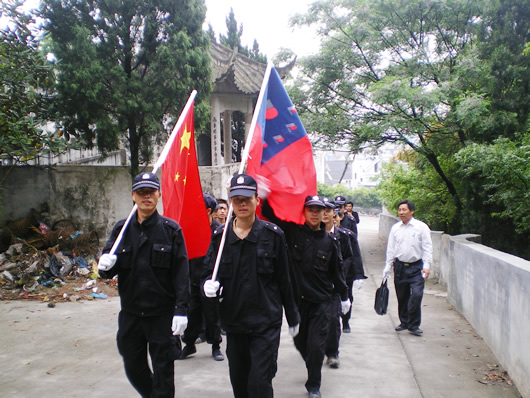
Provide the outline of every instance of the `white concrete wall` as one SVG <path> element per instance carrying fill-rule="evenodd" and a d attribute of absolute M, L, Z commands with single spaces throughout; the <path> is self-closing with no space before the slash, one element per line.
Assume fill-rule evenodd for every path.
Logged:
<path fill-rule="evenodd" d="M 458 312 L 462 314 L 487 343 L 517 386 L 523 397 L 530 397 L 530 262 L 518 257 L 498 251 L 483 245 L 467 240 L 465 236 L 454 236 L 444 235 L 441 261 L 443 278 L 447 286 L 448 299 Z"/>
<path fill-rule="evenodd" d="M 466 319 L 489 346 L 501 364 L 508 372 L 523 397 L 530 397 L 530 262 L 523 259 L 488 247 L 474 241 L 480 240 L 480 236 L 471 234 L 452 236 L 433 230 L 433 277 L 447 287 L 448 301 Z M 381 214 L 379 220 L 379 238 L 386 241 L 391 227 L 396 221 L 396 217 L 386 214 Z"/>

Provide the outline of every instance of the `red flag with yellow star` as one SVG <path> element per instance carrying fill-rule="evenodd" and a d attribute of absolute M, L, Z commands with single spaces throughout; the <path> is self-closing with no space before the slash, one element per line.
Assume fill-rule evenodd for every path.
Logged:
<path fill-rule="evenodd" d="M 182 228 L 189 259 L 205 256 L 210 242 L 211 231 L 200 181 L 194 136 L 193 104 L 189 109 L 181 128 L 178 132 L 165 160 L 162 166 L 162 189 L 163 215 L 177 221 Z"/>

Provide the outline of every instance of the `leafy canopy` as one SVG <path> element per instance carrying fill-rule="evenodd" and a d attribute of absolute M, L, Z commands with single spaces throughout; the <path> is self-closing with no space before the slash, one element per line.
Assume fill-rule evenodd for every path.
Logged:
<path fill-rule="evenodd" d="M 198 91 L 195 109 L 198 130 L 208 122 L 207 99 L 211 89 L 210 77 L 209 38 L 202 28 L 205 17 L 205 7 L 201 0 L 90 0 L 86 1 L 68 0 L 42 0 L 42 15 L 45 19 L 44 27 L 49 36 L 49 51 L 55 55 L 58 79 L 55 109 L 60 116 L 66 133 L 81 138 L 86 147 L 97 146 L 102 152 L 118 149 L 123 142 L 130 149 L 131 175 L 136 175 L 140 166 L 153 158 L 153 144 L 166 142 L 169 128 L 174 124 L 193 88 Z"/>

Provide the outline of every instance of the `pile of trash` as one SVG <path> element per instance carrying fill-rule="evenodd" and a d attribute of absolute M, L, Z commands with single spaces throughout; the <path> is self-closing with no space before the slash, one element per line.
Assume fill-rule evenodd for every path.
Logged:
<path fill-rule="evenodd" d="M 33 209 L 28 216 L 7 224 L 0 233 L 0 300 L 39 300 L 52 302 L 61 301 L 75 301 L 83 299 L 99 299 L 117 295 L 117 280 L 101 280 L 97 272 L 97 261 L 100 254 L 99 239 L 96 231 L 85 233 L 78 231 L 71 220 L 60 220 L 49 227 Z"/>

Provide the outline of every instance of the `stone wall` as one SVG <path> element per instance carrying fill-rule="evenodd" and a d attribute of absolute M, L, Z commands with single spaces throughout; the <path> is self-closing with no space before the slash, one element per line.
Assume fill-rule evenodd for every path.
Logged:
<path fill-rule="evenodd" d="M 449 302 L 473 327 L 489 346 L 501 364 L 505 368 L 523 396 L 530 398 L 530 262 L 518 257 L 490 248 L 479 243 L 481 237 L 470 234 L 453 236 L 433 231 L 433 277 L 446 286 Z M 380 214 L 379 237 L 386 241 L 390 230 L 396 218 L 390 215 Z"/>
<path fill-rule="evenodd" d="M 13 168 L 0 167 L 1 197 L 0 226 L 28 215 L 32 208 L 43 215 L 47 223 L 51 226 L 59 220 L 68 219 L 73 221 L 79 231 L 84 233 L 95 230 L 102 245 L 108 236 L 114 224 L 119 220 L 128 216 L 133 206 L 131 195 L 131 179 L 127 167 L 111 166 L 60 166 L 52 167 L 25 166 Z M 238 164 L 231 164 L 220 168 L 206 167 L 199 168 L 203 191 L 217 197 L 227 198 L 226 185 L 232 174 L 237 172 Z M 162 201 L 159 205 L 159 212 L 162 213 Z"/>

